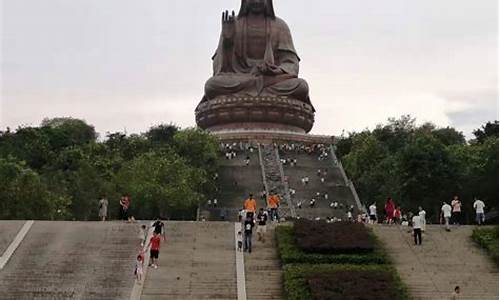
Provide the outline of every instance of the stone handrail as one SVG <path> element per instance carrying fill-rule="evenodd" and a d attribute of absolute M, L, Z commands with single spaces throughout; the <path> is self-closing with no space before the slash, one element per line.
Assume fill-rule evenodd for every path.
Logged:
<path fill-rule="evenodd" d="M 349 187 L 354 198 L 359 211 L 366 212 L 365 208 L 362 205 L 354 185 L 352 181 L 348 179 L 348 178 L 343 167 L 342 163 L 337 157 L 333 148 L 333 146 L 330 146 L 330 151 L 335 164 L 340 170 L 345 183 L 345 185 Z"/>
<path fill-rule="evenodd" d="M 258 145 L 257 149 L 258 147 L 259 158 L 259 162 L 261 170 L 262 177 L 263 183 L 266 193 L 266 195 L 269 195 L 269 189 L 266 178 L 265 172 L 265 168 L 263 160 L 262 152 L 261 147 L 263 145 L 259 144 Z"/>
<path fill-rule="evenodd" d="M 296 216 L 295 208 L 291 200 L 291 199 L 288 182 L 285 179 L 284 171 L 283 166 L 281 162 L 281 157 L 280 159 L 278 148 L 276 148 L 275 151 L 276 158 L 279 165 L 279 168 L 281 180 L 285 190 L 285 193 L 284 197 L 289 207 L 291 216 L 292 218 L 296 218 L 297 214 Z"/>

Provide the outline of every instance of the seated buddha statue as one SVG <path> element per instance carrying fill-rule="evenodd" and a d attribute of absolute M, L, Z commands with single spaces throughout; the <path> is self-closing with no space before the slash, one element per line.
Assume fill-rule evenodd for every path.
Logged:
<path fill-rule="evenodd" d="M 264 96 L 286 96 L 310 104 L 308 84 L 305 80 L 298 78 L 300 60 L 294 47 L 290 31 L 286 23 L 275 15 L 272 0 L 242 0 L 241 8 L 237 16 L 233 13 L 226 11 L 222 13 L 222 31 L 218 47 L 213 57 L 213 76 L 205 83 L 205 95 L 202 102 L 214 99 L 223 96 L 249 96 L 253 97 Z"/>

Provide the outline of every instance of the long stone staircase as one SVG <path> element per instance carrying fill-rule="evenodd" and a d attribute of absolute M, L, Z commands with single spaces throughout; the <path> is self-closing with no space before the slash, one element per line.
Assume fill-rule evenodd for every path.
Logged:
<path fill-rule="evenodd" d="M 126 224 L 119 222 L 58 222 L 36 221 L 4 268 L 0 272 L 0 299 L 129 299 L 134 282 L 133 269 L 135 258 L 138 249 L 137 232 L 137 224 Z M 0 226 L 2 232 L 13 224 L 2 222 Z M 13 236 L 11 229 L 9 236 Z"/>
<path fill-rule="evenodd" d="M 333 217 L 345 219 L 347 208 L 354 206 L 353 218 L 357 216 L 358 206 L 353 195 L 342 174 L 341 166 L 334 161 L 331 156 L 326 159 L 319 161 L 316 153 L 307 154 L 309 153 L 290 151 L 281 151 L 280 156 L 285 159 L 292 158 L 297 160 L 297 165 L 293 166 L 287 163 L 284 167 L 284 174 L 287 179 L 290 189 L 297 191 L 291 197 L 297 216 L 312 219 L 319 217 L 323 219 L 327 217 Z M 327 174 L 325 178 L 325 182 L 320 182 L 323 175 L 319 176 L 317 174 L 318 169 L 322 171 L 326 170 Z M 317 200 L 314 208 L 309 208 L 309 202 L 313 197 Z M 329 204 L 335 201 L 339 203 L 339 207 L 336 209 L 331 208 Z M 302 183 L 301 178 L 309 176 L 309 182 L 306 186 Z M 298 202 L 302 202 L 302 209 L 297 208 Z M 328 194 L 328 199 L 324 198 L 325 193 Z M 319 197 L 316 193 L 320 193 Z"/>
<path fill-rule="evenodd" d="M 254 152 L 247 151 L 239 151 L 237 158 L 229 160 L 225 158 L 221 153 L 219 160 L 219 176 L 218 183 L 219 191 L 215 197 L 219 200 L 216 208 L 205 205 L 202 208 L 202 215 L 207 215 L 206 220 L 220 221 L 221 210 L 224 210 L 225 220 L 233 221 L 237 221 L 237 214 L 243 205 L 245 199 L 247 199 L 250 193 L 254 194 L 255 199 L 259 202 L 259 194 L 263 189 L 262 175 L 257 148 Z M 250 157 L 250 164 L 246 167 L 244 160 L 247 156 Z M 262 206 L 262 203 L 257 204 Z"/>
<path fill-rule="evenodd" d="M 141 297 L 144 300 L 155 300 L 159 299 L 180 300 L 215 299 L 222 300 L 237 299 L 236 280 L 234 234 L 234 224 L 229 222 L 166 222 L 166 229 L 167 241 L 162 243 L 159 259 L 159 269 L 149 268 Z"/>
<path fill-rule="evenodd" d="M 423 236 L 422 246 L 415 246 L 412 236 L 407 227 L 403 228 L 398 226 L 376 225 L 372 227 L 377 236 L 382 240 L 388 252 L 392 258 L 401 277 L 408 287 L 414 299 L 436 300 L 449 299 L 455 287 L 460 286 L 462 294 L 459 299 L 476 300 L 488 300 L 499 299 L 498 278 L 498 267 L 487 256 L 483 250 L 477 247 L 470 237 L 474 226 L 462 226 L 452 228 L 451 232 L 447 232 L 440 225 L 427 225 L 427 229 Z"/>
<path fill-rule="evenodd" d="M 253 253 L 245 255 L 245 266 L 246 282 L 247 300 L 264 300 L 283 299 L 283 292 L 282 290 L 283 282 L 280 259 L 277 249 L 275 233 L 275 224 L 269 224 L 267 230 L 265 237 L 265 242 L 258 242 L 256 233 L 253 239 Z"/>

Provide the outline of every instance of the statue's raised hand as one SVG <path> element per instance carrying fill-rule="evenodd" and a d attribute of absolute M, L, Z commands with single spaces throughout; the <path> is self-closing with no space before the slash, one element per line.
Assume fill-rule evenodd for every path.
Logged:
<path fill-rule="evenodd" d="M 222 34 L 225 39 L 231 39 L 234 37 L 235 31 L 235 22 L 236 18 L 235 13 L 233 10 L 231 15 L 230 13 L 229 15 L 229 11 L 226 10 L 226 11 L 222 13 Z"/>

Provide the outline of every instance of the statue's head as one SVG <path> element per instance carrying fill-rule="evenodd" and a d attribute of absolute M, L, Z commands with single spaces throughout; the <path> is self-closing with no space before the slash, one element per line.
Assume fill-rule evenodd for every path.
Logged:
<path fill-rule="evenodd" d="M 275 15 L 272 0 L 242 0 L 240 11 L 238 15 L 238 17 L 246 16 L 251 13 L 254 14 L 263 14 L 268 17 L 275 18 Z"/>

